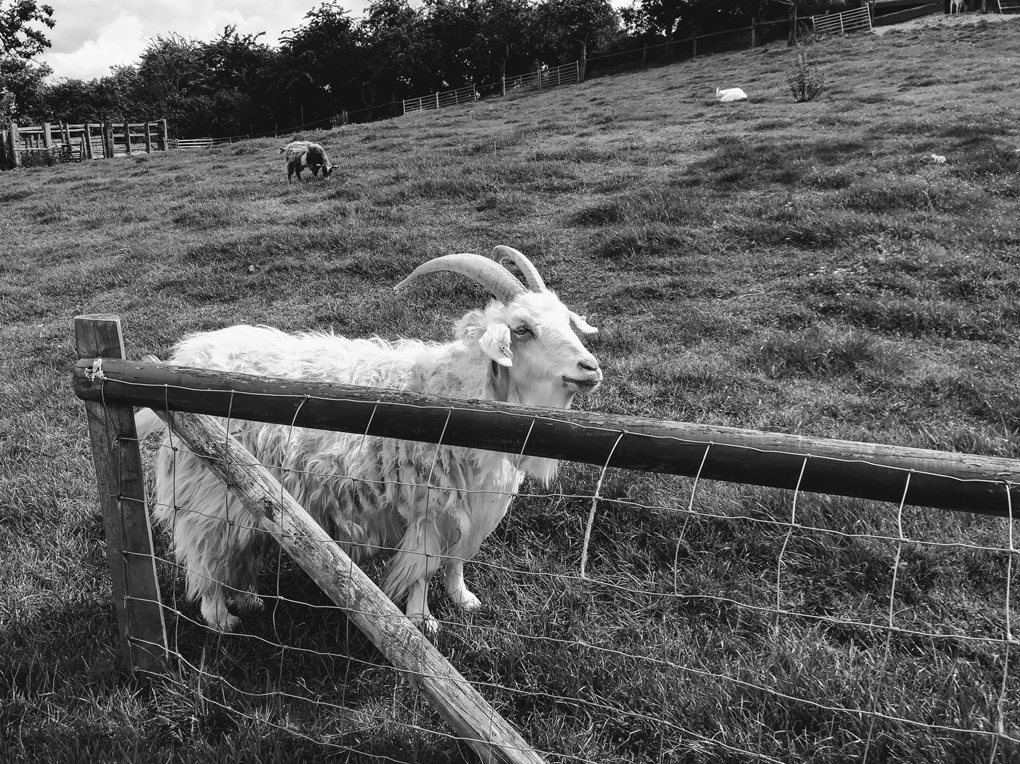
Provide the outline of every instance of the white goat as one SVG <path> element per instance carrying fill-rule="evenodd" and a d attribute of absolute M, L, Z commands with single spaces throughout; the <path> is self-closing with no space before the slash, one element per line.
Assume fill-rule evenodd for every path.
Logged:
<path fill-rule="evenodd" d="M 230 431 L 261 461 L 279 475 L 285 487 L 355 560 L 395 548 L 383 587 L 394 602 L 407 597 L 406 613 L 431 635 L 439 628 L 427 605 L 427 586 L 440 565 L 445 567 L 446 590 L 454 604 L 467 611 L 480 608 L 480 600 L 465 586 L 463 567 L 504 516 L 525 474 L 549 482 L 557 470 L 556 461 L 487 451 L 235 420 Z M 455 324 L 455 341 L 442 344 L 413 340 L 351 339 L 324 333 L 287 334 L 267 327 L 239 326 L 192 335 L 179 344 L 170 362 L 181 365 L 288 378 L 368 385 L 458 398 L 496 400 L 568 409 L 576 393 L 594 390 L 603 378 L 597 359 L 585 349 L 571 325 L 584 334 L 598 331 L 563 305 L 523 254 L 508 247 L 496 247 L 494 254 L 512 259 L 525 275 L 529 290 L 499 262 L 474 254 L 446 255 L 421 264 L 396 289 L 425 274 L 448 270 L 476 280 L 496 297 L 484 310 L 471 310 Z M 267 539 L 195 454 L 172 450 L 169 432 L 157 457 L 155 517 L 173 531 L 178 559 L 186 567 L 188 597 L 201 600 L 201 613 L 210 626 L 227 631 L 239 623 L 227 605 L 262 604 L 255 595 L 258 551 Z M 140 438 L 159 428 L 163 423 L 148 409 L 136 415 Z"/>
<path fill-rule="evenodd" d="M 950 14 L 957 14 L 963 11 L 964 4 L 964 0 L 951 0 L 951 7 Z"/>
<path fill-rule="evenodd" d="M 289 183 L 294 173 L 300 181 L 302 169 L 309 168 L 316 178 L 321 168 L 324 178 L 328 178 L 334 168 L 327 155 L 324 148 L 319 144 L 309 141 L 294 141 L 280 148 L 279 153 L 286 153 L 286 163 Z"/>

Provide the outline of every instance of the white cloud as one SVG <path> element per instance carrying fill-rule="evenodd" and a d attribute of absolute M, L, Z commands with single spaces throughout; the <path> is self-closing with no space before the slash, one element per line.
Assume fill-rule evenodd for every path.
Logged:
<path fill-rule="evenodd" d="M 88 80 L 109 75 L 111 67 L 135 63 L 147 44 L 142 22 L 139 18 L 121 11 L 119 15 L 100 29 L 94 38 L 85 40 L 75 49 L 64 51 L 56 50 L 56 46 L 40 58 L 53 69 L 55 78 L 68 78 Z"/>
<path fill-rule="evenodd" d="M 150 41 L 157 37 L 174 35 L 208 42 L 218 37 L 226 26 L 235 26 L 241 35 L 266 33 L 259 41 L 276 48 L 283 32 L 301 26 L 308 11 L 318 5 L 318 0 L 147 0 L 137 3 L 111 4 L 106 0 L 49 0 L 54 9 L 55 28 L 47 33 L 53 45 L 38 59 L 54 69 L 53 79 L 68 78 L 88 80 L 109 75 L 111 66 L 135 64 Z M 342 4 L 355 19 L 363 15 L 369 0 L 348 0 Z"/>

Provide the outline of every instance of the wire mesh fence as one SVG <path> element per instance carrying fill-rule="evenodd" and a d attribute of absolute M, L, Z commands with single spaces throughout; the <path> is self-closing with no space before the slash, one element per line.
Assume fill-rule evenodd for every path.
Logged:
<path fill-rule="evenodd" d="M 548 487 L 530 480 L 523 484 L 509 513 L 468 566 L 468 581 L 485 605 L 467 614 L 434 590 L 431 609 L 442 625 L 435 645 L 546 760 L 561 762 L 770 761 L 1015 761 L 1020 752 L 1020 677 L 1016 652 L 1016 542 L 1011 479 L 946 477 L 1002 499 L 996 516 L 913 507 L 910 496 L 924 476 L 919 470 L 899 469 L 900 501 L 879 502 L 806 491 L 815 456 L 805 452 L 788 488 L 767 488 L 707 480 L 716 443 L 698 444 L 704 455 L 689 477 L 614 468 L 621 441 L 642 436 L 620 430 L 600 465 L 563 463 L 559 479 Z M 210 631 L 182 592 L 182 568 L 162 536 L 155 550 L 169 637 L 170 668 L 157 678 L 206 733 L 280 734 L 313 748 L 384 761 L 429 761 L 465 755 L 464 743 L 427 702 L 412 678 L 393 669 L 339 608 L 268 539 L 262 548 L 265 570 L 258 592 L 263 608 L 247 608 L 240 628 L 228 634 Z M 282 480 L 360 481 L 359 476 L 327 474 L 314 465 L 275 466 Z M 356 438 L 370 444 L 385 418 L 377 406 Z M 431 473 L 404 474 L 394 479 L 440 493 Z M 162 443 L 145 445 L 150 454 L 183 447 L 171 432 Z M 506 458 L 518 461 L 543 424 L 533 422 L 522 446 Z M 380 579 L 389 549 L 365 566 Z M 298 414 L 277 428 L 285 438 L 299 430 Z M 769 455 L 748 446 L 743 459 L 754 463 Z M 434 451 L 460 448 L 439 437 Z M 255 528 L 250 519 L 238 514 L 230 522 Z M 230 409 L 242 410 L 241 399 L 228 393 Z M 162 388 L 167 400 L 178 392 L 172 382 Z M 315 403 L 296 401 L 302 412 Z"/>

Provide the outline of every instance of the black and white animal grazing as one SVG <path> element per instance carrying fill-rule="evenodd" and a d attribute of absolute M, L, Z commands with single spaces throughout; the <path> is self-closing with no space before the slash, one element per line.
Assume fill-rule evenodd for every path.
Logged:
<path fill-rule="evenodd" d="M 324 148 L 319 144 L 309 141 L 294 141 L 285 146 L 280 148 L 280 153 L 286 153 L 286 163 L 289 183 L 294 173 L 301 180 L 301 171 L 306 168 L 311 170 L 312 174 L 317 177 L 321 168 L 324 178 L 329 178 L 334 166 L 330 161 Z"/>
<path fill-rule="evenodd" d="M 479 598 L 466 587 L 463 567 L 501 520 L 526 473 L 548 483 L 556 473 L 557 461 L 465 448 L 236 420 L 230 423 L 232 433 L 264 464 L 279 474 L 285 487 L 356 561 L 384 550 L 394 550 L 383 589 L 392 600 L 406 599 L 406 613 L 431 635 L 438 628 L 426 600 L 429 581 L 441 566 L 445 569 L 446 591 L 456 606 L 468 611 L 480 607 Z M 597 389 L 603 377 L 598 361 L 575 334 L 598 331 L 549 292 L 533 264 L 517 250 L 497 246 L 494 255 L 514 260 L 526 278 L 527 288 L 498 261 L 474 254 L 454 254 L 436 258 L 417 267 L 397 288 L 427 274 L 448 271 L 472 278 L 495 297 L 483 310 L 471 310 L 454 324 L 454 340 L 442 344 L 417 340 L 350 339 L 326 333 L 287 334 L 267 327 L 239 326 L 192 335 L 179 344 L 170 362 L 181 365 L 278 377 L 365 385 L 459 398 L 493 400 L 568 409 L 576 395 Z M 241 505 L 195 455 L 181 449 L 168 432 L 157 459 L 155 517 L 173 531 L 177 556 L 187 571 L 188 596 L 201 600 L 202 615 L 211 627 L 228 631 L 239 622 L 227 605 L 255 601 L 257 552 L 267 534 L 253 527 Z M 163 423 L 148 409 L 136 415 L 140 438 L 160 428 Z"/>

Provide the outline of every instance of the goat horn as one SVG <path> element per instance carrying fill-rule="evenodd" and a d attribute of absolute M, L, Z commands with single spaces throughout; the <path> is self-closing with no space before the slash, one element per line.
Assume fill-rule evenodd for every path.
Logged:
<path fill-rule="evenodd" d="M 415 277 L 438 271 L 449 271 L 461 274 L 477 282 L 503 303 L 509 305 L 515 298 L 528 291 L 520 281 L 500 263 L 477 254 L 461 253 L 438 257 L 420 265 L 407 277 L 393 288 L 399 290 Z"/>
<path fill-rule="evenodd" d="M 499 258 L 501 262 L 507 258 L 513 261 L 520 269 L 525 277 L 529 287 L 534 291 L 540 292 L 547 291 L 547 287 L 537 269 L 529 259 L 524 254 L 517 250 L 504 245 L 499 245 L 494 248 L 493 253 L 494 257 Z"/>

